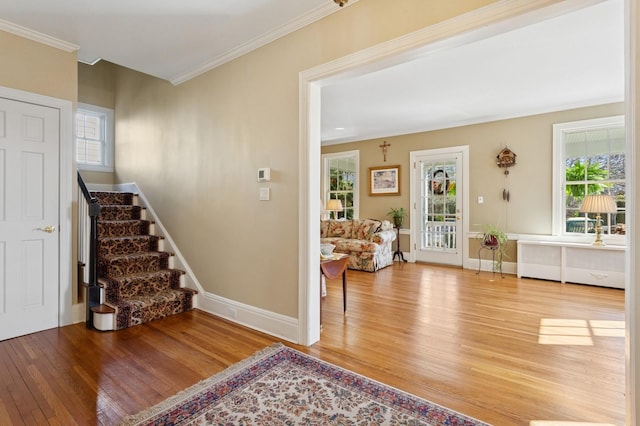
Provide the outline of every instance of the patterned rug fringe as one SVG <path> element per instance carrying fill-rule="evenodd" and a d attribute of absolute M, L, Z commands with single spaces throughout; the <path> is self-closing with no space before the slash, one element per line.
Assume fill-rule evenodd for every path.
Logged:
<path fill-rule="evenodd" d="M 145 410 L 135 415 L 125 417 L 119 426 L 133 426 L 147 421 L 165 410 L 186 400 L 211 386 L 232 376 L 238 372 L 287 347 L 281 343 L 276 343 L 271 346 L 265 348 L 255 353 L 249 357 L 232 365 L 226 369 L 210 377 L 199 382 L 156 405 Z"/>

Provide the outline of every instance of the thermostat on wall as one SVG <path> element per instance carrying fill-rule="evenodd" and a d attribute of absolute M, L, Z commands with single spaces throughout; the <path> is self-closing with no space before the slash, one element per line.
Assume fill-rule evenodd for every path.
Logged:
<path fill-rule="evenodd" d="M 258 171 L 258 182 L 263 182 L 270 181 L 270 168 L 259 168 Z"/>

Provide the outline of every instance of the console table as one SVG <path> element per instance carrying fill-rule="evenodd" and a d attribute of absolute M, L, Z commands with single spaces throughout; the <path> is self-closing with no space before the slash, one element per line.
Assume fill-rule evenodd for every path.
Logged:
<path fill-rule="evenodd" d="M 617 245 L 595 246 L 590 244 L 565 242 L 545 241 L 534 241 L 518 240 L 517 276 L 522 277 L 537 278 L 555 281 L 594 285 L 623 289 L 625 282 L 625 255 L 626 247 Z"/>

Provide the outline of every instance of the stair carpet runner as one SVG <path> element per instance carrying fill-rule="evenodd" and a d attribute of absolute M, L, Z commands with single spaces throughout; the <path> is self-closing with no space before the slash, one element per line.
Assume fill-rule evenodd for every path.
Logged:
<path fill-rule="evenodd" d="M 159 250 L 160 237 L 148 234 L 152 223 L 142 218 L 143 207 L 134 204 L 135 194 L 127 192 L 113 192 L 93 191 L 92 196 L 98 199 L 101 208 L 97 223 L 98 233 L 97 265 L 98 281 L 104 292 L 104 304 L 115 310 L 113 330 L 117 330 L 144 323 L 192 309 L 193 298 L 197 291 L 181 287 L 181 277 L 185 271 L 170 268 L 170 254 Z"/>

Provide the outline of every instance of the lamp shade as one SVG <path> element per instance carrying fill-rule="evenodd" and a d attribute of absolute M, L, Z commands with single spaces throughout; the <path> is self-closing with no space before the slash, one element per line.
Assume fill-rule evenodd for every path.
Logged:
<path fill-rule="evenodd" d="M 323 215 L 327 214 L 328 212 L 328 211 L 324 206 L 322 202 L 322 200 L 320 200 L 320 214 Z"/>
<path fill-rule="evenodd" d="M 615 213 L 617 210 L 617 206 L 613 198 L 609 195 L 587 195 L 583 201 L 579 211 L 582 213 Z"/>
<path fill-rule="evenodd" d="M 342 211 L 343 209 L 342 203 L 341 200 L 337 199 L 331 199 L 329 200 L 328 200 L 326 209 L 329 211 Z"/>

